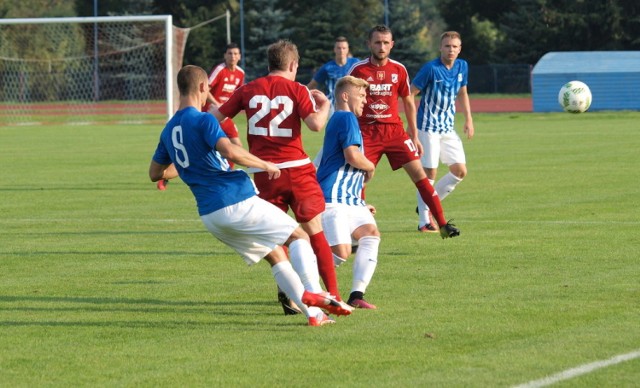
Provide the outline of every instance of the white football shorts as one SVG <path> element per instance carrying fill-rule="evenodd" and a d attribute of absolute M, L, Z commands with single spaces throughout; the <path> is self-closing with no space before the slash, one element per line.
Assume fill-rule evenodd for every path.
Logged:
<path fill-rule="evenodd" d="M 437 168 L 440 162 L 448 166 L 455 164 L 466 164 L 466 160 L 462 142 L 457 132 L 453 131 L 441 134 L 428 131 L 424 131 L 418 130 L 418 140 L 423 144 L 424 153 L 421 157 L 421 163 L 424 168 Z"/>
<path fill-rule="evenodd" d="M 322 215 L 322 223 L 325 236 L 330 246 L 334 246 L 340 244 L 352 244 L 352 239 L 351 234 L 359 227 L 363 225 L 370 224 L 377 225 L 374 217 L 366 206 L 352 206 L 344 204 L 326 203 L 326 208 Z"/>
<path fill-rule="evenodd" d="M 236 251 L 248 265 L 257 263 L 279 245 L 283 245 L 297 227 L 298 223 L 286 213 L 281 210 L 274 205 L 256 196 L 202 216 L 201 220 L 212 235 Z"/>

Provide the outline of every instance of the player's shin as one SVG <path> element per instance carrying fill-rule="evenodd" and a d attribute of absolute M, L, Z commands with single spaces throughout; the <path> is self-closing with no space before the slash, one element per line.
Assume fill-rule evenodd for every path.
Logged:
<path fill-rule="evenodd" d="M 359 239 L 359 248 L 355 255 L 353 269 L 353 275 L 352 292 L 357 291 L 364 293 L 373 276 L 377 265 L 378 251 L 380 242 L 380 238 L 376 236 L 366 236 Z"/>
<path fill-rule="evenodd" d="M 339 292 L 333 257 L 333 254 L 324 234 L 322 231 L 310 236 L 311 245 L 317 257 L 318 268 L 319 274 L 323 281 L 327 290 L 330 294 L 335 296 L 337 300 L 341 301 L 342 300 Z"/>
<path fill-rule="evenodd" d="M 423 201 L 427 204 L 432 214 L 435 218 L 439 226 L 443 226 L 447 223 L 444 214 L 439 198 L 433 187 L 429 182 L 428 178 L 425 178 L 415 183 L 415 185 L 417 188 Z"/>
<path fill-rule="evenodd" d="M 291 263 L 295 271 L 298 275 L 306 290 L 315 293 L 323 292 L 320 283 L 320 279 L 318 269 L 317 259 L 310 245 L 306 240 L 299 239 L 289 244 L 289 251 Z"/>
<path fill-rule="evenodd" d="M 457 185 L 463 180 L 450 172 L 449 172 L 440 179 L 436 184 L 435 189 L 441 201 L 454 190 Z"/>
<path fill-rule="evenodd" d="M 280 288 L 298 307 L 308 318 L 310 315 L 306 305 L 301 301 L 305 290 L 298 276 L 291 265 L 290 261 L 282 261 L 271 267 L 272 273 L 276 282 Z"/>

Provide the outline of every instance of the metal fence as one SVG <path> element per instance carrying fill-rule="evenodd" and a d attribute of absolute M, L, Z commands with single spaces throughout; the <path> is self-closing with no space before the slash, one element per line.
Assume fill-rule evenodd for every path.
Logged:
<path fill-rule="evenodd" d="M 520 93 L 531 93 L 531 73 L 534 66 L 527 64 L 495 64 L 491 65 L 469 65 L 469 74 L 468 93 L 488 93 L 486 94 L 497 93 L 511 94 Z"/>
<path fill-rule="evenodd" d="M 473 93 L 494 94 L 498 93 L 503 94 L 516 94 L 531 93 L 531 73 L 534 65 L 524 64 L 508 64 L 474 65 L 469 64 L 469 75 L 468 92 Z M 298 68 L 296 80 L 301 83 L 306 84 L 312 79 L 315 68 Z M 265 68 L 254 69 L 252 68 L 245 68 L 245 79 L 249 81 L 261 76 L 266 75 L 267 72 Z M 415 74 L 409 74 L 413 77 Z"/>

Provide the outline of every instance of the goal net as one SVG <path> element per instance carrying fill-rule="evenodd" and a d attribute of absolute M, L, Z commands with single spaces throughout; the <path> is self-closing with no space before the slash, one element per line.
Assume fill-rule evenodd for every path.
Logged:
<path fill-rule="evenodd" d="M 181 65 L 187 31 L 173 27 L 171 15 L 154 16 L 20 19 L 0 19 L 0 125 L 63 122 L 69 123 L 164 121 L 172 114 L 175 98 L 174 84 L 175 74 Z"/>

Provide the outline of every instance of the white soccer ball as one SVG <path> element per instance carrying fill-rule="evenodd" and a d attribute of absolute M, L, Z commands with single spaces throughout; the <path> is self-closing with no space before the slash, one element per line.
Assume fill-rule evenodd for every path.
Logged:
<path fill-rule="evenodd" d="M 587 111 L 591 105 L 592 95 L 588 86 L 584 82 L 574 80 L 563 85 L 560 90 L 558 96 L 558 101 L 561 106 L 566 112 L 575 113 L 581 113 Z"/>

